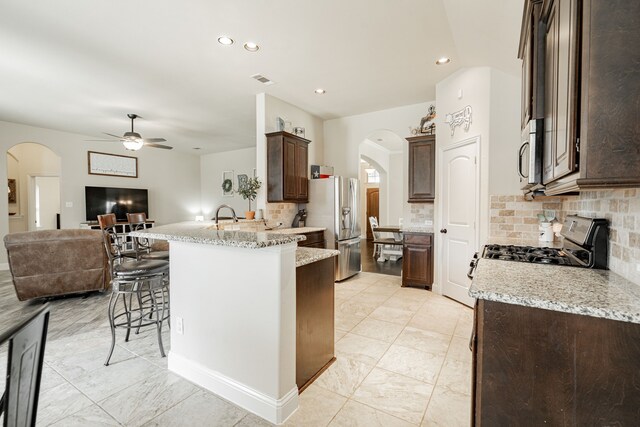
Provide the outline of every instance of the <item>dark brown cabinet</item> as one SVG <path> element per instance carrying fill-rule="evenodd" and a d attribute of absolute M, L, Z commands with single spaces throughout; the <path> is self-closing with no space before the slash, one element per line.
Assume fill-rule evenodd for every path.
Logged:
<path fill-rule="evenodd" d="M 433 234 L 429 233 L 414 233 L 404 232 L 403 242 L 402 286 L 421 287 L 419 288 L 431 289 L 433 282 Z"/>
<path fill-rule="evenodd" d="M 312 141 L 282 131 L 267 134 L 267 202 L 281 202 L 304 203 L 308 202 L 308 144 Z"/>
<path fill-rule="evenodd" d="M 409 163 L 408 167 L 409 181 L 409 195 L 408 202 L 412 203 L 417 202 L 432 202 L 435 198 L 435 135 L 425 135 L 407 138 Z"/>
<path fill-rule="evenodd" d="M 475 311 L 474 336 L 472 340 L 473 358 L 472 426 L 531 425 L 569 426 L 616 425 L 637 425 L 640 405 L 640 372 L 638 368 L 640 357 L 640 325 L 632 323 L 483 300 L 478 300 Z"/>
<path fill-rule="evenodd" d="M 298 246 L 303 247 L 317 248 L 324 249 L 326 248 L 326 242 L 324 234 L 324 231 L 313 231 L 315 232 L 302 233 L 306 238 L 306 240 L 298 242 Z"/>
<path fill-rule="evenodd" d="M 519 55 L 523 60 L 522 89 L 522 126 L 530 118 L 544 118 L 543 157 L 542 168 L 546 194 L 553 195 L 586 190 L 640 186 L 640 127 L 637 123 L 640 112 L 640 84 L 640 69 L 637 65 L 640 61 L 640 28 L 637 24 L 637 18 L 640 14 L 640 2 L 621 0 L 526 0 Z"/>

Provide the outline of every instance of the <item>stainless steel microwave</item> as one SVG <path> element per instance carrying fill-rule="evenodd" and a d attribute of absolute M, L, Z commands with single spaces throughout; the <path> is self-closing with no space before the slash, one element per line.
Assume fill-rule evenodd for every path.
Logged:
<path fill-rule="evenodd" d="M 522 133 L 521 144 L 518 155 L 518 172 L 520 179 L 520 186 L 522 190 L 528 191 L 532 191 L 543 188 L 542 177 L 543 157 L 543 133 L 544 119 L 534 119 L 529 121 Z"/>

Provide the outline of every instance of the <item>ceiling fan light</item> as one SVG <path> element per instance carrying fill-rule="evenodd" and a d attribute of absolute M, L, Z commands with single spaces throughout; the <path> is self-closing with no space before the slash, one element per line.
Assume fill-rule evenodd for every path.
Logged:
<path fill-rule="evenodd" d="M 140 139 L 125 139 L 121 141 L 126 150 L 135 151 L 136 151 L 140 150 L 143 146 L 144 145 L 144 141 Z"/>

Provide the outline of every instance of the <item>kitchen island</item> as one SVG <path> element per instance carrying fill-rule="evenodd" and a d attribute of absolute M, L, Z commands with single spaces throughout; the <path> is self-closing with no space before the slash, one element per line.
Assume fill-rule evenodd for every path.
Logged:
<path fill-rule="evenodd" d="M 335 257 L 335 251 L 311 252 L 297 252 L 296 243 L 305 237 L 294 234 L 217 230 L 211 222 L 188 222 L 157 227 L 134 233 L 135 236 L 170 241 L 171 350 L 168 357 L 170 370 L 275 424 L 283 423 L 298 407 L 298 386 L 296 382 L 296 267 Z"/>
<path fill-rule="evenodd" d="M 486 259 L 480 259 L 468 294 L 476 299 L 473 345 L 473 402 L 472 425 L 635 425 L 640 417 L 640 299 L 640 287 L 611 271 Z"/>

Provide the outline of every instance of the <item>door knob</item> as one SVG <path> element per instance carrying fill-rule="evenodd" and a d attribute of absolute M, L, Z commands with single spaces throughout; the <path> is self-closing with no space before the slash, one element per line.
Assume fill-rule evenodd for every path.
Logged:
<path fill-rule="evenodd" d="M 444 228 L 440 230 L 440 233 L 446 234 L 447 233 L 447 229 L 445 228 Z"/>

